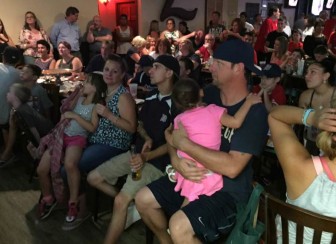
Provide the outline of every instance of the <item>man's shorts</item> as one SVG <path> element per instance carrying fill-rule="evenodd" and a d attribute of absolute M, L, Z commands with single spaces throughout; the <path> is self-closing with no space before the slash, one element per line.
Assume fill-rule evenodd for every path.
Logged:
<path fill-rule="evenodd" d="M 151 164 L 149 163 L 145 163 L 142 169 L 141 174 L 141 179 L 135 181 L 132 179 L 130 163 L 131 156 L 130 151 L 126 152 L 112 158 L 96 168 L 97 172 L 104 178 L 106 182 L 112 185 L 116 184 L 119 177 L 126 175 L 128 175 L 126 181 L 121 190 L 122 192 L 126 193 L 130 197 L 134 198 L 137 192 L 142 188 L 153 181 L 158 179 L 163 176 L 163 172 Z"/>
<path fill-rule="evenodd" d="M 169 218 L 176 212 L 181 209 L 185 213 L 188 218 L 197 237 L 204 242 L 210 242 L 219 238 L 221 234 L 226 235 L 232 230 L 236 219 L 236 201 L 229 193 L 222 191 L 218 191 L 211 196 L 202 195 L 196 200 L 191 202 L 183 208 L 180 208 L 184 200 L 184 197 L 180 196 L 179 192 L 175 192 L 174 188 L 176 184 L 169 181 L 168 177 L 163 177 L 158 180 L 151 183 L 147 186 L 152 192 L 158 202 Z"/>

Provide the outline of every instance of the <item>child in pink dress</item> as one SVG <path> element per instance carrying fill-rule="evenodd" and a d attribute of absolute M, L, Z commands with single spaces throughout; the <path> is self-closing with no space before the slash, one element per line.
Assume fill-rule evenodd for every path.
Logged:
<path fill-rule="evenodd" d="M 174 86 L 172 94 L 172 98 L 175 105 L 182 113 L 177 116 L 174 121 L 174 128 L 178 128 L 179 124 L 182 124 L 186 131 L 190 139 L 194 142 L 210 149 L 219 150 L 221 142 L 221 131 L 222 125 L 232 128 L 239 128 L 242 124 L 249 110 L 252 105 L 261 102 L 261 98 L 256 95 L 250 94 L 242 106 L 234 116 L 228 115 L 226 108 L 221 107 L 214 105 L 209 105 L 207 106 L 201 103 L 201 90 L 197 83 L 191 79 L 180 79 Z M 181 191 L 180 195 L 186 197 L 183 206 L 196 199 L 198 199 L 199 195 L 206 195 L 210 196 L 223 187 L 223 176 L 219 174 L 210 171 L 201 183 L 196 183 L 186 179 L 176 171 L 175 176 L 177 183 L 175 187 L 175 191 Z M 177 152 L 179 157 L 195 160 L 185 153 L 178 150 Z M 201 162 L 197 162 L 197 167 L 204 167 Z"/>

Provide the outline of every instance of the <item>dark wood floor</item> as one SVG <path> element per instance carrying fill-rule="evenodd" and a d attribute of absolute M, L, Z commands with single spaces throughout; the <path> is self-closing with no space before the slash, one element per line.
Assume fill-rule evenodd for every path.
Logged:
<path fill-rule="evenodd" d="M 31 169 L 29 160 L 21 156 L 21 160 L 14 163 L 5 168 L 0 169 L 0 244 L 41 244 L 47 243 L 53 244 L 64 243 L 68 244 L 77 243 L 85 244 L 98 243 L 102 243 L 109 219 L 109 215 L 105 216 L 102 221 L 102 228 L 98 229 L 89 218 L 77 229 L 70 231 L 63 231 L 61 228 L 67 210 L 60 208 L 53 212 L 51 216 L 44 221 L 40 222 L 36 220 L 36 205 L 38 201 L 40 193 L 37 180 L 35 180 L 31 183 L 28 182 L 29 176 Z M 142 222 L 138 221 L 126 230 L 122 236 L 119 243 L 124 244 L 145 243 L 145 228 Z"/>

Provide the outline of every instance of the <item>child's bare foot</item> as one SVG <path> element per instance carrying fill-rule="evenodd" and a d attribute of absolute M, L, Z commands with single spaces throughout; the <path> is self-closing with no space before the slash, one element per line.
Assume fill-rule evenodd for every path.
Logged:
<path fill-rule="evenodd" d="M 38 157 L 37 153 L 37 149 L 30 141 L 28 145 L 27 144 L 27 149 L 33 159 L 37 159 Z"/>

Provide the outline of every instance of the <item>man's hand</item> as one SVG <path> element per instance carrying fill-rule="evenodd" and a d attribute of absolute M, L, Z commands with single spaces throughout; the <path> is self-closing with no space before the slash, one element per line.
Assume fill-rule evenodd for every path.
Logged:
<path fill-rule="evenodd" d="M 145 162 L 143 157 L 142 154 L 136 154 L 132 156 L 131 155 L 130 164 L 132 169 L 136 171 L 141 169 L 143 166 Z"/>
<path fill-rule="evenodd" d="M 153 140 L 151 138 L 147 138 L 145 141 L 144 145 L 143 145 L 141 153 L 152 151 L 151 150 L 153 144 Z"/>
<path fill-rule="evenodd" d="M 177 165 L 175 165 L 175 168 L 184 178 L 196 183 L 200 183 L 202 179 L 203 179 L 207 176 L 204 175 L 208 173 L 208 170 L 204 168 L 198 168 L 195 162 L 191 160 L 183 158 L 182 157 L 179 161 Z"/>
<path fill-rule="evenodd" d="M 172 145 L 176 148 L 180 149 L 181 151 L 181 146 L 189 140 L 187 133 L 182 123 L 180 122 L 178 122 L 178 128 L 173 130 L 172 133 Z"/>

